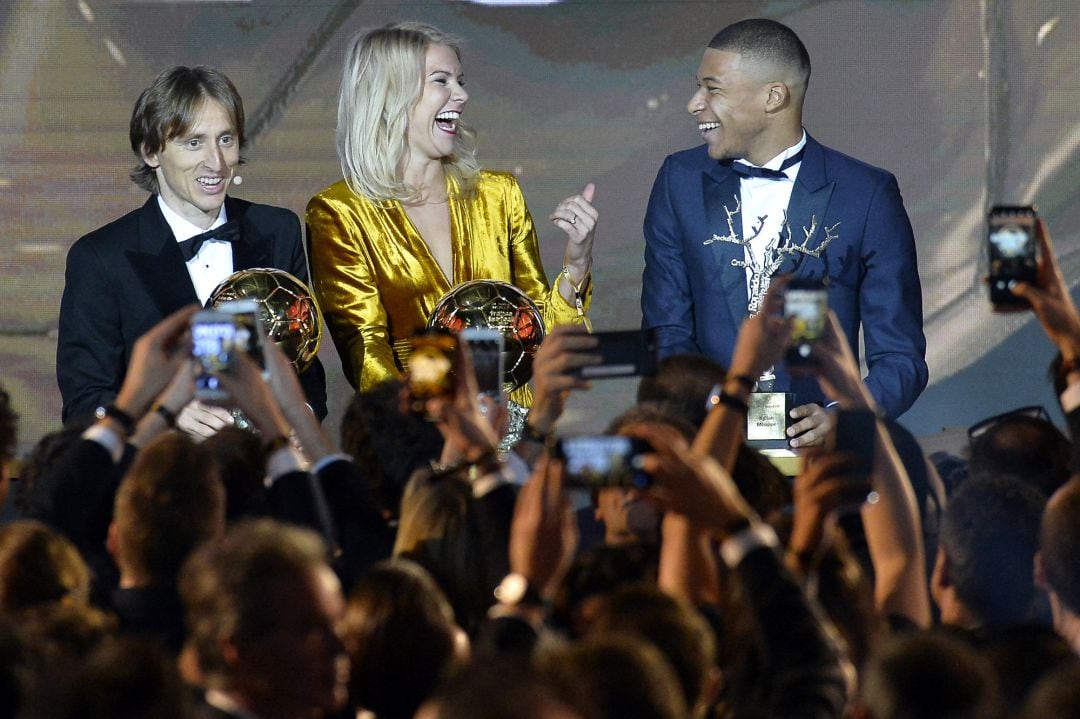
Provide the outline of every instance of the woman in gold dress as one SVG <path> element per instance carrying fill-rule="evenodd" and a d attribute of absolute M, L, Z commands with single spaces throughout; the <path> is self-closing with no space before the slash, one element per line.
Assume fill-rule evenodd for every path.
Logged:
<path fill-rule="evenodd" d="M 519 287 L 539 305 L 547 327 L 583 320 L 590 294 L 591 250 L 598 215 L 591 204 L 594 186 L 559 203 L 550 219 L 568 235 L 562 274 L 550 286 L 542 266 L 534 224 L 516 180 L 510 173 L 481 170 L 475 158 L 474 131 L 460 120 L 469 96 L 463 85 L 459 48 L 454 39 L 430 26 L 406 22 L 377 29 L 353 40 L 347 55 L 339 100 L 337 146 L 344 178 L 312 198 L 307 207 L 312 283 L 350 383 L 361 391 L 401 374 L 413 331 L 424 326 L 437 301 L 456 284 L 476 279 L 501 280 Z M 510 396 L 528 406 L 527 387 Z"/>

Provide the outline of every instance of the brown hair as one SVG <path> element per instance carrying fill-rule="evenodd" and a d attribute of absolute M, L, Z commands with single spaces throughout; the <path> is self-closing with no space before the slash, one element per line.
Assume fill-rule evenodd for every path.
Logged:
<path fill-rule="evenodd" d="M 224 491 L 218 479 L 217 467 L 210 450 L 181 433 L 171 432 L 157 438 L 141 450 L 120 485 L 116 496 L 114 516 L 121 568 L 155 583 L 173 584 L 188 555 L 204 542 L 219 533 L 224 527 Z"/>
<path fill-rule="evenodd" d="M 157 193 L 159 189 L 155 172 L 143 159 L 144 153 L 160 152 L 168 141 L 190 130 L 207 100 L 215 100 L 224 107 L 233 121 L 240 149 L 245 147 L 244 112 L 241 97 L 232 82 L 220 71 L 204 66 L 187 67 L 176 66 L 159 74 L 151 85 L 140 94 L 132 113 L 129 129 L 130 145 L 139 162 L 138 166 L 131 172 L 130 177 L 135 184 L 149 192 Z"/>
<path fill-rule="evenodd" d="M 70 595 L 82 602 L 87 602 L 90 578 L 86 565 L 78 551 L 67 539 L 36 520 L 18 520 L 0 530 L 0 611 L 15 612 L 39 605 L 61 601 Z"/>

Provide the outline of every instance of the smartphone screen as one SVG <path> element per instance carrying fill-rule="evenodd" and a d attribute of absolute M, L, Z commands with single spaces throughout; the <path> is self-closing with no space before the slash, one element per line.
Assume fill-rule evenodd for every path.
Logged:
<path fill-rule="evenodd" d="M 424 413 L 424 401 L 453 394 L 454 383 L 453 374 L 454 357 L 456 352 L 456 337 L 445 330 L 428 329 L 418 332 L 410 338 L 411 352 L 409 358 L 406 379 L 412 398 L 414 412 Z"/>
<path fill-rule="evenodd" d="M 193 345 L 192 351 L 197 367 L 195 382 L 195 398 L 204 401 L 225 399 L 228 395 L 220 384 L 219 376 L 229 370 L 232 354 L 235 350 L 236 325 L 232 315 L 214 310 L 204 310 L 195 314 L 192 320 L 191 330 Z"/>
<path fill-rule="evenodd" d="M 252 358 L 261 369 L 265 370 L 265 358 L 263 352 L 262 314 L 257 303 L 251 300 L 238 300 L 219 303 L 214 309 L 232 316 L 236 329 L 234 341 L 234 346 L 237 351 L 244 351 Z"/>
<path fill-rule="evenodd" d="M 556 444 L 556 453 L 566 462 L 566 480 L 569 486 L 592 489 L 607 487 L 620 487 L 646 489 L 651 483 L 651 479 L 637 467 L 636 458 L 649 451 L 648 445 L 639 440 L 616 435 L 566 436 Z"/>
<path fill-rule="evenodd" d="M 466 328 L 459 333 L 458 340 L 469 345 L 478 391 L 482 394 L 500 401 L 507 387 L 504 378 L 504 339 L 502 333 L 498 330 L 486 328 Z"/>
<path fill-rule="evenodd" d="M 1035 235 L 1036 212 L 1032 206 L 993 206 L 988 217 L 987 240 L 987 250 L 989 262 L 989 275 L 990 301 L 996 306 L 1029 307 L 1028 301 L 1011 293 L 1011 289 L 1018 281 L 1037 282 L 1037 241 Z"/>
<path fill-rule="evenodd" d="M 784 295 L 784 311 L 785 317 L 792 319 L 792 333 L 785 359 L 788 365 L 806 365 L 813 362 L 812 351 L 813 345 L 824 336 L 828 307 L 828 292 L 820 282 L 796 279 L 789 284 Z"/>

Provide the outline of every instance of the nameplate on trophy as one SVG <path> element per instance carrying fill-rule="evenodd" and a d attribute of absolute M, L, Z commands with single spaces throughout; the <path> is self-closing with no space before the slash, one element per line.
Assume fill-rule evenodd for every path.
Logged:
<path fill-rule="evenodd" d="M 788 392 L 752 392 L 750 396 L 746 435 L 748 444 L 757 448 L 781 448 L 789 446 L 786 431 L 790 421 L 790 411 L 793 407 L 794 395 Z"/>

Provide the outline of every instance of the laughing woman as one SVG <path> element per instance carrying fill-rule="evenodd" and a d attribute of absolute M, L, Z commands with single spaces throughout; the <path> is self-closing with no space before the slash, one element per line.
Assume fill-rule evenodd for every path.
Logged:
<path fill-rule="evenodd" d="M 455 285 L 474 279 L 491 279 L 514 283 L 539 305 L 547 326 L 582 321 L 590 293 L 591 254 L 597 214 L 591 203 L 594 186 L 559 203 L 550 219 L 568 235 L 563 270 L 552 287 L 543 271 L 534 223 L 513 175 L 480 169 L 475 156 L 474 131 L 461 120 L 469 97 L 464 87 L 458 41 L 431 26 L 403 22 L 375 30 L 352 41 L 345 64 L 339 102 L 336 146 L 345 178 L 312 198 L 307 207 L 313 284 L 350 383 L 360 391 L 401 374 L 411 333 L 424 325 L 438 300 Z M 510 397 L 528 407 L 528 387 L 515 391 Z"/>

